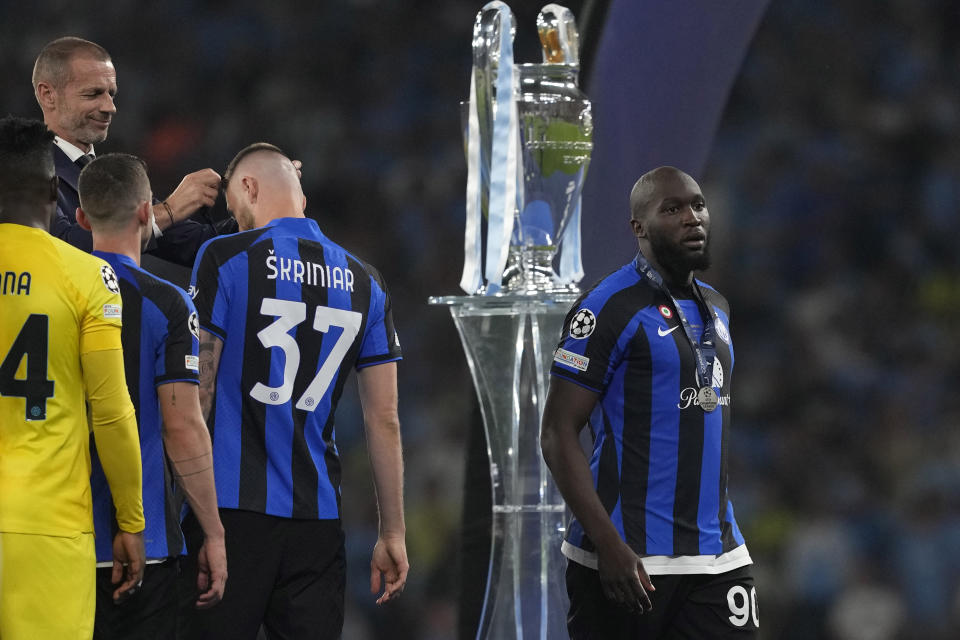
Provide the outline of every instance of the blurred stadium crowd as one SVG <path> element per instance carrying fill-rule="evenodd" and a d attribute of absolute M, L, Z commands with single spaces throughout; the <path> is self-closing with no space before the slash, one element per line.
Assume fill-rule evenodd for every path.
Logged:
<path fill-rule="evenodd" d="M 725 236 L 710 279 L 729 295 L 733 311 L 732 330 L 737 338 L 734 497 L 757 568 L 767 637 L 861 639 L 960 637 L 960 395 L 955 392 L 960 344 L 953 322 L 960 308 L 960 256 L 955 248 L 960 196 L 960 10 L 954 2 L 773 1 L 748 54 L 715 143 L 705 187 Z"/>
<path fill-rule="evenodd" d="M 953 1 L 772 0 L 731 96 L 702 184 L 714 216 L 714 268 L 704 277 L 730 298 L 736 353 L 732 497 L 756 565 L 764 637 L 851 640 L 959 637 L 960 624 L 960 396 L 956 391 L 960 337 L 953 322 L 960 312 L 960 255 L 955 249 L 960 187 L 960 8 Z M 145 157 L 157 196 L 169 194 L 184 173 L 209 166 L 221 171 L 236 151 L 257 139 L 275 143 L 303 162 L 308 209 L 327 234 L 379 268 L 390 287 L 405 357 L 399 371 L 407 467 L 408 546 L 412 567 L 404 598 L 378 612 L 366 590 L 369 558 L 377 526 L 355 394 L 347 389 L 338 417 L 338 440 L 345 464 L 343 491 L 350 571 L 345 637 L 431 640 L 456 636 L 460 525 L 466 433 L 477 416 L 473 389 L 454 327 L 445 310 L 426 306 L 427 296 L 456 294 L 462 262 L 465 175 L 458 103 L 468 92 L 471 26 L 479 1 L 349 0 L 333 3 L 172 0 L 160 4 L 115 0 L 106 11 L 56 0 L 43 0 L 28 7 L 0 2 L 0 54 L 7 70 L 0 81 L 2 112 L 39 117 L 29 80 L 34 58 L 46 41 L 75 34 L 106 46 L 119 72 L 118 114 L 102 151 L 123 150 Z M 521 26 L 518 59 L 533 60 L 535 11 L 511 2 Z M 625 81 L 643 81 L 638 68 Z"/>

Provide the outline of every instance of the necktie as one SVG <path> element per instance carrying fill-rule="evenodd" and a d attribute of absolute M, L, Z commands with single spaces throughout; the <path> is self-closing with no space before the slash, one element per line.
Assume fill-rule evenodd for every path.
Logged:
<path fill-rule="evenodd" d="M 85 167 L 93 158 L 88 154 L 84 154 L 79 157 L 75 160 L 75 164 L 81 168 Z"/>

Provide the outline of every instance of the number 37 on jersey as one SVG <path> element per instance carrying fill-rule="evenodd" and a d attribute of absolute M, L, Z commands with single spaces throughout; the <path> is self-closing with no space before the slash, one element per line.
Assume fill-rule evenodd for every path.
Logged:
<path fill-rule="evenodd" d="M 283 378 L 279 386 L 271 386 L 257 381 L 249 395 L 259 402 L 270 405 L 279 405 L 289 402 L 293 395 L 294 380 L 301 365 L 300 348 L 290 332 L 306 320 L 308 308 L 305 302 L 266 298 L 261 303 L 260 314 L 276 318 L 273 322 L 259 332 L 257 336 L 265 348 L 277 347 L 282 351 L 284 358 Z M 333 347 L 319 364 L 317 372 L 302 394 L 296 400 L 296 408 L 305 411 L 314 411 L 326 392 L 361 327 L 363 316 L 359 312 L 317 305 L 312 320 L 312 327 L 315 331 L 326 334 L 333 328 L 341 329 Z"/>

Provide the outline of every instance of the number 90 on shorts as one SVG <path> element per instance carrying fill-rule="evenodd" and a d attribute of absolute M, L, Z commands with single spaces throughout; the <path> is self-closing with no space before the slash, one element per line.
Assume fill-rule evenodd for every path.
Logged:
<path fill-rule="evenodd" d="M 726 599 L 730 614 L 727 619 L 735 627 L 744 627 L 749 625 L 755 628 L 759 628 L 759 619 L 756 590 L 754 586 L 747 587 L 739 584 L 731 587 L 727 592 Z"/>

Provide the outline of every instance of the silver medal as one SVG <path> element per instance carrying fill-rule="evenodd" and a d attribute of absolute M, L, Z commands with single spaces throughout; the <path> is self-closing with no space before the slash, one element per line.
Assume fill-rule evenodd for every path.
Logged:
<path fill-rule="evenodd" d="M 703 411 L 708 413 L 714 411 L 719 403 L 719 397 L 715 390 L 710 386 L 704 386 L 699 391 L 697 397 L 698 404 Z"/>

